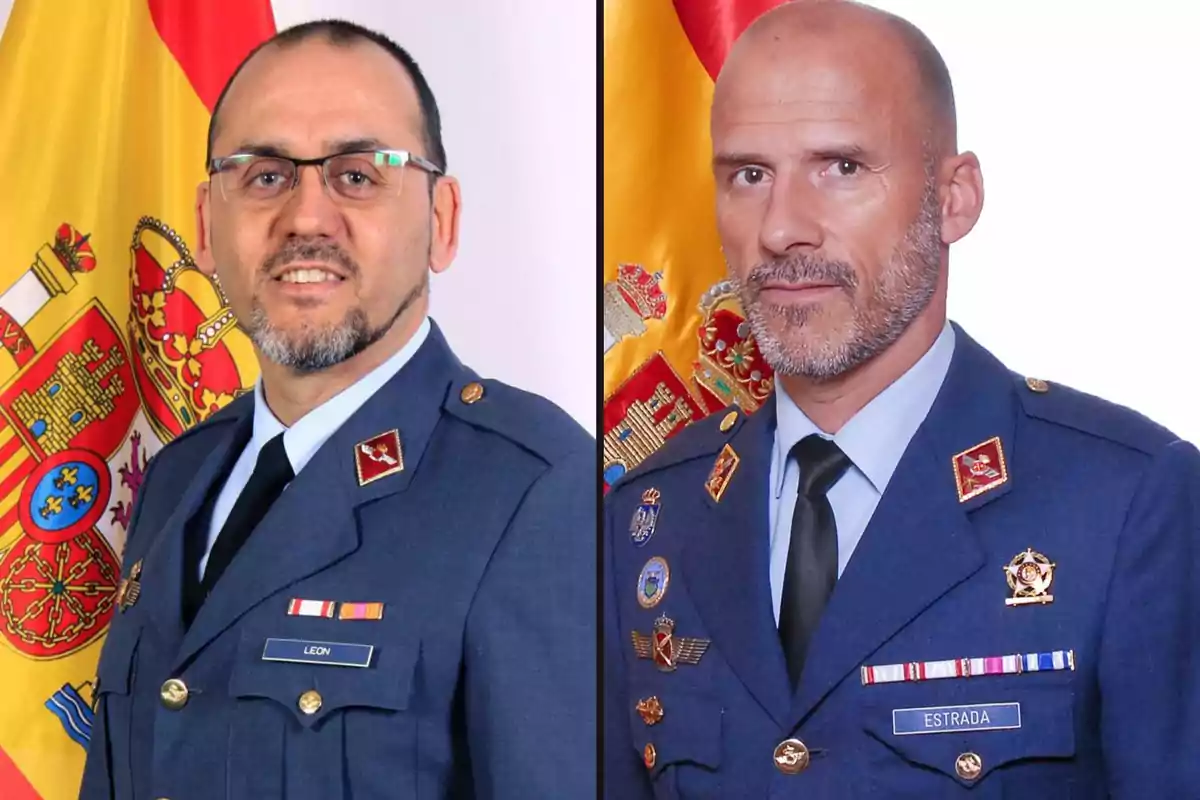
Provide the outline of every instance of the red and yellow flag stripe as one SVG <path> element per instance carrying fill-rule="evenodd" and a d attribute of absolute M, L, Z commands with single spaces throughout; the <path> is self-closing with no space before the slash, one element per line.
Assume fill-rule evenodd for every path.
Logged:
<path fill-rule="evenodd" d="M 134 294 L 130 266 L 150 276 L 145 247 L 133 240 L 154 220 L 144 241 L 165 246 L 154 269 L 186 266 L 186 248 L 194 242 L 194 188 L 204 177 L 205 133 L 218 94 L 242 57 L 276 30 L 269 0 L 15 0 L 0 44 L 0 184 L 0 372 L 0 796 L 8 800 L 76 798 L 84 764 L 91 684 L 111 609 L 125 525 L 146 457 L 158 449 L 172 430 L 161 418 L 168 408 L 182 409 L 175 430 L 199 418 L 192 400 L 172 397 L 170 369 L 138 349 L 130 334 L 153 321 L 156 332 L 177 325 L 180 308 L 191 314 L 215 314 L 215 290 L 196 272 L 177 272 L 171 292 Z M 220 344 L 225 378 L 250 386 L 257 375 L 249 342 L 227 335 Z M 31 531 L 27 521 L 59 514 L 71 498 L 95 505 L 88 530 Z M 70 497 L 30 500 L 32 482 L 60 480 L 46 468 L 63 463 L 60 484 L 77 492 Z M 86 475 L 89 464 L 107 474 L 90 485 L 66 486 Z M 157 419 L 145 403 L 158 382 Z M 228 402 L 228 386 L 211 394 Z M 143 372 L 139 382 L 130 370 L 135 363 Z"/>

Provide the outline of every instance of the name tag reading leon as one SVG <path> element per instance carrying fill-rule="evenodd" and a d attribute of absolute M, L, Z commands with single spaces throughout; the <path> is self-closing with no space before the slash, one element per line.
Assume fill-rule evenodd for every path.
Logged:
<path fill-rule="evenodd" d="M 907 735 L 1014 729 L 1021 728 L 1020 703 L 998 703 L 960 706 L 901 709 L 893 710 L 893 735 Z"/>
<path fill-rule="evenodd" d="M 374 649 L 372 645 L 274 638 L 267 638 L 261 660 L 317 664 L 365 668 L 369 666 Z"/>

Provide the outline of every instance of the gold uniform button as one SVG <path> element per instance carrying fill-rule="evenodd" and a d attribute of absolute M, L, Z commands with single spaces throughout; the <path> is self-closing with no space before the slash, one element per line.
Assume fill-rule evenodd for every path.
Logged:
<path fill-rule="evenodd" d="M 647 743 L 643 751 L 643 760 L 647 769 L 653 769 L 657 756 L 655 746 L 651 743 Z"/>
<path fill-rule="evenodd" d="M 661 702 L 657 696 L 652 696 L 638 701 L 636 709 L 646 725 L 652 726 L 658 723 L 663 717 L 664 711 Z"/>
<path fill-rule="evenodd" d="M 466 385 L 460 392 L 460 398 L 464 404 L 473 404 L 481 399 L 484 394 L 484 388 L 479 382 L 473 382 Z"/>
<path fill-rule="evenodd" d="M 736 411 L 730 411 L 722 420 L 719 426 L 721 432 L 727 432 L 732 429 L 732 428 L 736 422 L 738 415 Z"/>
<path fill-rule="evenodd" d="M 323 700 L 319 692 L 315 690 L 308 690 L 301 694 L 298 700 L 298 706 L 302 713 L 309 715 L 315 714 L 322 706 Z"/>
<path fill-rule="evenodd" d="M 175 677 L 164 682 L 160 689 L 160 698 L 163 706 L 171 710 L 179 710 L 185 706 L 189 697 L 189 689 L 183 681 Z"/>
<path fill-rule="evenodd" d="M 806 745 L 798 739 L 787 739 L 779 744 L 774 750 L 774 759 L 777 769 L 786 774 L 793 775 L 801 773 L 810 765 L 810 754 Z"/>
<path fill-rule="evenodd" d="M 1030 377 L 1026 379 L 1026 386 L 1032 391 L 1036 393 L 1045 393 L 1049 391 L 1049 384 L 1044 380 Z"/>
<path fill-rule="evenodd" d="M 977 779 L 981 773 L 982 769 L 982 762 L 980 756 L 972 752 L 967 752 L 960 755 L 956 760 L 955 766 L 956 772 L 961 779 L 968 781 L 973 781 Z"/>

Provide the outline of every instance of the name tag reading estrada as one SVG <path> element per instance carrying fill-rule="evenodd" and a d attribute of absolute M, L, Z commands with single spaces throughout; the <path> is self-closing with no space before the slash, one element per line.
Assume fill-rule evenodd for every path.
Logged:
<path fill-rule="evenodd" d="M 1014 729 L 1021 728 L 1020 703 L 998 703 L 973 705 L 903 709 L 893 710 L 893 735 L 907 735 Z"/>
<path fill-rule="evenodd" d="M 373 651 L 373 645 L 274 638 L 267 638 L 262 655 L 262 660 L 358 667 L 364 668 L 369 666 Z"/>

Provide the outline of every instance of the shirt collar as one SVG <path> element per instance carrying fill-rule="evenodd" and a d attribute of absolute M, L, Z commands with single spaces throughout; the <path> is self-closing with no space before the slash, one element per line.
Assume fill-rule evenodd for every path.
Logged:
<path fill-rule="evenodd" d="M 786 461 L 793 446 L 807 435 L 816 433 L 835 442 L 881 496 L 884 492 L 904 452 L 932 406 L 948 372 L 955 346 L 955 332 L 948 321 L 933 344 L 917 363 L 875 397 L 832 437 L 818 428 L 784 391 L 775 391 L 777 424 L 773 454 L 774 497 L 780 497 L 783 487 Z"/>
<path fill-rule="evenodd" d="M 407 363 L 424 342 L 431 328 L 430 321 L 426 316 L 416 332 L 402 348 L 365 376 L 304 416 L 289 428 L 285 427 L 271 411 L 265 401 L 261 376 L 256 382 L 254 392 L 253 434 L 249 445 L 256 458 L 264 445 L 279 433 L 284 432 L 284 445 L 294 472 L 298 474 L 316 452 L 354 413 Z"/>

